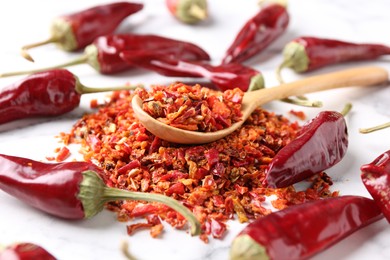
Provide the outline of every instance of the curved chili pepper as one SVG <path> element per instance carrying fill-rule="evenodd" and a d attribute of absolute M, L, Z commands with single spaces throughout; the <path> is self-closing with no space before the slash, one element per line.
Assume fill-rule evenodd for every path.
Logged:
<path fill-rule="evenodd" d="M 361 178 L 366 188 L 382 211 L 388 222 L 390 223 L 390 150 L 385 152 L 379 156 L 372 162 L 361 166 Z"/>
<path fill-rule="evenodd" d="M 197 61 L 186 61 L 165 57 L 156 53 L 151 54 L 141 52 L 123 51 L 120 56 L 126 61 L 139 67 L 157 72 L 159 74 L 171 77 L 191 77 L 208 79 L 218 88 L 223 91 L 229 89 L 239 88 L 244 91 L 258 89 L 264 87 L 264 80 L 262 74 L 258 71 L 252 68 L 237 63 L 223 64 L 216 66 L 211 65 L 205 62 Z"/>
<path fill-rule="evenodd" d="M 268 166 L 265 179 L 263 184 L 267 187 L 276 188 L 286 187 L 308 178 L 329 168 L 339 162 L 344 156 L 348 147 L 348 132 L 347 127 L 343 113 L 332 111 L 324 111 L 319 113 L 316 117 L 307 122 L 300 130 L 296 138 L 286 145 L 277 153 Z"/>
<path fill-rule="evenodd" d="M 78 77 L 67 70 L 63 69 L 56 69 L 54 70 L 40 72 L 30 75 L 19 81 L 4 88 L 0 92 L 0 124 L 6 123 L 18 119 L 42 116 L 57 116 L 68 112 L 79 106 L 81 95 L 85 93 L 91 93 L 123 89 L 129 89 L 134 88 L 133 86 L 110 88 L 96 88 L 86 87 L 80 83 Z"/>
<path fill-rule="evenodd" d="M 277 74 L 281 82 L 282 80 L 280 75 L 281 69 L 287 67 L 293 69 L 296 73 L 301 73 L 310 71 L 324 67 L 328 65 L 351 61 L 375 60 L 381 56 L 390 54 L 390 47 L 381 44 L 361 43 L 356 43 L 331 39 L 311 37 L 299 37 L 287 44 L 284 48 L 283 52 L 284 60 L 277 70 Z"/>
<path fill-rule="evenodd" d="M 166 0 L 166 4 L 169 10 L 179 21 L 190 24 L 194 24 L 206 19 L 208 15 L 208 9 L 207 0 Z"/>
<path fill-rule="evenodd" d="M 45 249 L 40 246 L 37 245 L 32 243 L 19 243 L 17 244 L 11 245 L 7 247 L 3 250 L 0 250 L 0 260 L 32 260 L 36 259 L 43 260 L 56 260 L 56 258 Z"/>
<path fill-rule="evenodd" d="M 134 65 L 124 61 L 119 56 L 121 52 L 126 50 L 147 52 L 152 54 L 157 52 L 160 55 L 169 56 L 173 56 L 178 59 L 189 60 L 210 60 L 210 57 L 206 51 L 194 44 L 165 37 L 149 34 L 144 35 L 128 34 L 118 34 L 112 35 L 102 36 L 95 39 L 93 44 L 89 45 L 85 48 L 84 54 L 75 60 L 48 68 L 43 68 L 34 70 L 14 72 L 0 74 L 0 77 L 28 74 L 55 68 L 61 68 L 86 63 L 102 74 L 114 74 L 132 68 Z"/>
<path fill-rule="evenodd" d="M 102 210 L 106 202 L 118 200 L 139 200 L 159 202 L 165 204 L 178 212 L 186 218 L 191 224 L 191 235 L 198 235 L 200 231 L 200 224 L 196 218 L 188 208 L 184 206 L 174 199 L 163 195 L 122 190 L 106 186 L 102 178 L 104 172 L 97 166 L 89 162 L 66 162 L 50 164 L 36 161 L 30 159 L 0 154 L 0 189 L 28 204 L 42 211 L 61 218 L 70 219 L 81 219 L 93 217 Z"/>
<path fill-rule="evenodd" d="M 253 17 L 246 22 L 237 35 L 233 42 L 228 49 L 222 60 L 222 63 L 243 62 L 264 50 L 267 47 L 285 31 L 289 22 L 289 16 L 286 7 L 277 3 L 272 3 L 267 5 L 266 5 Z"/>
<path fill-rule="evenodd" d="M 374 201 L 365 197 L 355 196 L 342 196 L 307 202 L 302 204 L 289 207 L 283 210 L 272 213 L 256 220 L 243 229 L 233 241 L 230 252 L 230 259 L 234 260 L 265 259 L 279 260 L 286 259 L 307 259 L 324 250 L 348 236 L 354 232 L 382 218 L 381 212 Z"/>
<path fill-rule="evenodd" d="M 116 2 L 97 6 L 78 12 L 56 18 L 51 25 L 51 37 L 45 41 L 28 45 L 22 47 L 22 54 L 27 60 L 34 61 L 26 51 L 31 48 L 50 43 L 56 43 L 61 48 L 67 51 L 73 51 L 82 49 L 93 42 L 97 37 L 113 33 L 120 23 L 127 17 L 143 9 L 143 4 L 126 2 Z"/>

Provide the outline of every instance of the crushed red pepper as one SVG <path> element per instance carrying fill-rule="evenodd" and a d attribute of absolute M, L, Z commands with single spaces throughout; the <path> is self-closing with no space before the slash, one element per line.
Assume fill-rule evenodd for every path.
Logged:
<path fill-rule="evenodd" d="M 207 132 L 217 131 L 229 127 L 234 123 L 240 121 L 241 117 L 241 105 L 244 92 L 238 88 L 226 90 L 222 92 L 203 87 L 198 84 L 192 86 L 181 83 L 174 83 L 168 86 L 155 85 L 151 90 L 139 89 L 136 92 L 143 101 L 143 110 L 153 117 L 162 122 L 177 128 L 194 131 Z"/>
<path fill-rule="evenodd" d="M 164 194 L 180 201 L 194 213 L 202 225 L 201 240 L 208 242 L 209 236 L 222 239 L 227 230 L 226 221 L 237 218 L 243 222 L 259 218 L 272 212 L 266 205 L 266 198 L 276 198 L 271 202 L 275 208 L 280 209 L 296 204 L 325 197 L 338 196 L 337 192 L 330 192 L 331 180 L 324 172 L 306 181 L 307 188 L 298 191 L 294 186 L 280 189 L 265 188 L 261 185 L 265 177 L 264 171 L 276 153 L 284 146 L 295 138 L 300 127 L 297 122 L 291 122 L 285 117 L 260 108 L 254 111 L 241 128 L 223 139 L 205 145 L 182 145 L 170 143 L 160 139 L 149 132 L 135 118 L 131 105 L 133 93 L 126 91 L 114 92 L 109 102 L 94 113 L 85 115 L 75 124 L 70 133 L 61 135 L 65 144 L 78 143 L 85 160 L 92 160 L 106 170 L 105 182 L 109 186 L 129 190 Z M 127 226 L 129 234 L 140 228 L 150 227 L 152 236 L 156 238 L 162 231 L 161 223 L 156 218 L 163 220 L 178 229 L 183 229 L 187 221 L 173 210 L 159 203 L 149 203 L 134 201 L 119 201 L 107 204 L 107 208 L 116 212 L 119 221 L 126 221 L 136 218 L 144 217 L 147 221 L 144 225 L 136 224 Z"/>

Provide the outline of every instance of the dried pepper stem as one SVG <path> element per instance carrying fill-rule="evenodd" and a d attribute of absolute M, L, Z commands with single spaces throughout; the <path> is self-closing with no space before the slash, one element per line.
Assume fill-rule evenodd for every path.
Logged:
<path fill-rule="evenodd" d="M 381 124 L 373 127 L 365 128 L 360 128 L 359 131 L 360 133 L 365 134 L 374 132 L 380 130 L 390 127 L 390 122 L 386 122 L 388 123 Z"/>
<path fill-rule="evenodd" d="M 106 202 L 118 200 L 136 200 L 152 202 L 157 202 L 165 204 L 179 213 L 188 220 L 191 226 L 191 235 L 199 235 L 201 231 L 200 224 L 199 222 L 189 209 L 185 207 L 176 200 L 170 197 L 164 195 L 158 194 L 137 192 L 133 192 L 110 187 L 107 187 L 96 173 L 92 171 L 85 171 L 83 174 L 84 178 L 80 186 L 80 190 L 79 199 L 84 202 L 83 204 L 86 216 L 86 218 L 91 217 L 97 213 L 103 206 Z M 97 192 L 98 189 L 101 192 Z"/>

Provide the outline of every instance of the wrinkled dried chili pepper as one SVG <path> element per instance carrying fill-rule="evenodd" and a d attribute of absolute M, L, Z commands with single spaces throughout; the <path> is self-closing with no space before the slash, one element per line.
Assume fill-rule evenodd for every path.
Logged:
<path fill-rule="evenodd" d="M 277 75 L 280 81 L 283 82 L 280 74 L 282 69 L 286 67 L 293 69 L 295 72 L 300 73 L 306 72 L 321 68 L 328 65 L 351 61 L 356 61 L 371 60 L 379 58 L 381 56 L 390 54 L 390 47 L 381 44 L 361 43 L 356 43 L 330 39 L 311 37 L 300 37 L 295 39 L 286 45 L 283 51 L 284 60 L 277 70 Z"/>
<path fill-rule="evenodd" d="M 285 146 L 277 153 L 268 166 L 264 183 L 266 187 L 279 188 L 286 187 L 308 178 L 331 167 L 340 161 L 344 156 L 348 147 L 348 131 L 344 116 L 351 107 L 346 105 L 346 109 L 340 113 L 336 111 L 322 111 L 315 117 L 306 123 L 301 129 L 294 140 Z"/>
<path fill-rule="evenodd" d="M 113 33 L 120 23 L 128 16 L 139 11 L 143 8 L 143 4 L 139 3 L 121 2 L 116 2 L 97 6 L 81 11 L 55 18 L 51 26 L 51 37 L 47 40 L 22 47 L 22 54 L 27 60 L 34 61 L 27 52 L 28 49 L 50 43 L 56 43 L 61 48 L 67 51 L 73 51 L 82 49 L 93 42 L 97 37 Z"/>
<path fill-rule="evenodd" d="M 285 31 L 289 22 L 289 17 L 286 6 L 278 3 L 270 3 L 263 6 L 258 13 L 246 22 L 237 35 L 233 42 L 228 49 L 222 60 L 222 63 L 243 62 L 264 50 L 267 47 Z"/>
<path fill-rule="evenodd" d="M 382 211 L 388 222 L 390 223 L 390 150 L 385 152 L 379 156 L 372 162 L 361 166 L 361 178 L 366 188 Z"/>
<path fill-rule="evenodd" d="M 5 249 L 1 250 L 0 251 L 0 260 L 52 260 L 56 260 L 56 258 L 45 249 L 40 246 L 37 245 L 32 243 L 18 243 L 6 247 Z"/>
<path fill-rule="evenodd" d="M 160 55 L 186 60 L 210 60 L 210 56 L 201 48 L 194 44 L 187 42 L 150 34 L 141 35 L 133 34 L 117 34 L 115 35 L 102 36 L 95 39 L 94 43 L 86 47 L 83 55 L 76 59 L 67 63 L 61 64 L 47 68 L 43 68 L 34 70 L 14 72 L 0 74 L 0 77 L 28 74 L 55 68 L 60 68 L 87 63 L 97 71 L 103 74 L 114 74 L 131 68 L 133 65 L 126 62 L 119 56 L 121 52 L 127 50 L 147 52 L 152 54 L 156 52 Z"/>
<path fill-rule="evenodd" d="M 187 77 L 204 78 L 209 80 L 218 88 L 223 91 L 235 88 L 239 88 L 243 91 L 258 89 L 264 87 L 264 80 L 262 74 L 256 70 L 238 63 L 223 64 L 216 66 L 200 61 L 187 61 L 165 57 L 156 53 L 148 53 L 128 51 L 123 51 L 120 56 L 126 61 L 139 67 L 157 72 L 159 74 L 171 77 Z"/>
<path fill-rule="evenodd" d="M 342 196 L 312 201 L 290 207 L 283 210 L 272 213 L 251 223 L 240 232 L 238 236 L 234 239 L 230 252 L 230 259 L 234 260 L 238 259 L 242 260 L 257 259 L 307 259 L 324 250 L 348 236 L 354 232 L 382 218 L 381 212 L 374 201 L 365 197 L 355 196 Z"/>
<path fill-rule="evenodd" d="M 70 219 L 83 219 L 92 217 L 102 211 L 105 203 L 110 201 L 123 200 L 138 200 L 163 203 L 178 212 L 191 223 L 191 235 L 199 235 L 200 231 L 200 225 L 197 219 L 188 208 L 184 206 L 174 199 L 160 194 L 155 194 L 138 192 L 134 192 L 108 187 L 103 180 L 104 172 L 97 166 L 89 162 L 66 162 L 49 164 L 25 158 L 0 154 L 0 189 L 28 204 L 42 211 L 61 218 Z"/>
<path fill-rule="evenodd" d="M 50 71 L 39 72 L 28 76 L 4 88 L 0 92 L 0 124 L 7 123 L 18 119 L 43 116 L 57 116 L 68 112 L 79 106 L 81 95 L 85 93 L 91 93 L 116 90 L 121 89 L 131 89 L 135 86 L 129 86 L 105 88 L 98 88 L 86 87 L 80 83 L 79 78 L 69 71 L 64 69 L 55 69 Z"/>
<path fill-rule="evenodd" d="M 208 9 L 207 0 L 166 0 L 166 4 L 169 10 L 179 21 L 190 24 L 194 24 L 206 19 L 208 15 Z"/>

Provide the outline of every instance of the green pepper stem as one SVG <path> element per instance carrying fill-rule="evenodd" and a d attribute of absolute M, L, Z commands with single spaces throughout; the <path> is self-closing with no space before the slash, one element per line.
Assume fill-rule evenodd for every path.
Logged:
<path fill-rule="evenodd" d="M 320 101 L 313 101 L 307 100 L 306 96 L 299 96 L 296 98 L 285 98 L 281 100 L 281 101 L 292 104 L 307 107 L 322 107 L 323 103 Z M 286 67 L 289 67 L 293 65 L 293 60 L 291 59 L 286 59 L 277 67 L 276 71 L 276 75 L 277 79 L 280 84 L 285 84 L 285 82 L 282 77 L 281 74 L 281 70 Z"/>
<path fill-rule="evenodd" d="M 34 60 L 28 52 L 29 49 L 37 47 L 51 43 L 58 42 L 59 40 L 59 39 L 55 37 L 51 37 L 47 39 L 46 40 L 30 44 L 26 45 L 21 48 L 21 55 L 26 59 L 32 62 L 34 62 Z"/>
<path fill-rule="evenodd" d="M 102 199 L 106 202 L 116 200 L 138 200 L 152 202 L 157 202 L 165 204 L 179 213 L 188 220 L 191 226 L 191 235 L 199 235 L 201 231 L 200 224 L 195 216 L 188 208 L 181 204 L 176 200 L 170 197 L 164 195 L 152 193 L 135 192 L 127 191 L 115 188 L 105 187 L 103 191 Z"/>
<path fill-rule="evenodd" d="M 207 18 L 207 11 L 196 4 L 192 4 L 189 10 L 189 14 L 194 17 L 200 20 L 203 20 Z"/>
<path fill-rule="evenodd" d="M 344 116 L 345 116 L 349 113 L 352 108 L 352 104 L 351 103 L 347 103 L 344 107 L 340 113 Z"/>
<path fill-rule="evenodd" d="M 4 73 L 0 74 L 0 78 L 2 78 L 12 76 L 23 75 L 28 74 L 45 71 L 48 70 L 62 68 L 76 65 L 81 64 L 87 63 L 88 61 L 88 55 L 83 55 L 69 62 L 64 63 L 59 65 L 48 67 L 38 69 L 21 71 Z"/>
<path fill-rule="evenodd" d="M 359 132 L 364 134 L 369 133 L 380 130 L 390 127 L 390 122 L 388 122 L 386 123 L 372 127 L 368 128 L 361 128 L 360 127 Z"/>
<path fill-rule="evenodd" d="M 281 99 L 281 101 L 292 104 L 307 107 L 322 107 L 323 105 L 324 104 L 320 101 L 316 100 L 312 101 L 305 99 L 302 97 L 299 97 L 295 98 L 287 98 Z"/>
<path fill-rule="evenodd" d="M 78 78 L 76 78 L 76 91 L 80 94 L 96 93 L 103 92 L 113 91 L 122 90 L 133 90 L 137 88 L 143 88 L 143 86 L 139 85 L 128 85 L 109 87 L 88 87 L 84 85 L 79 82 Z"/>

